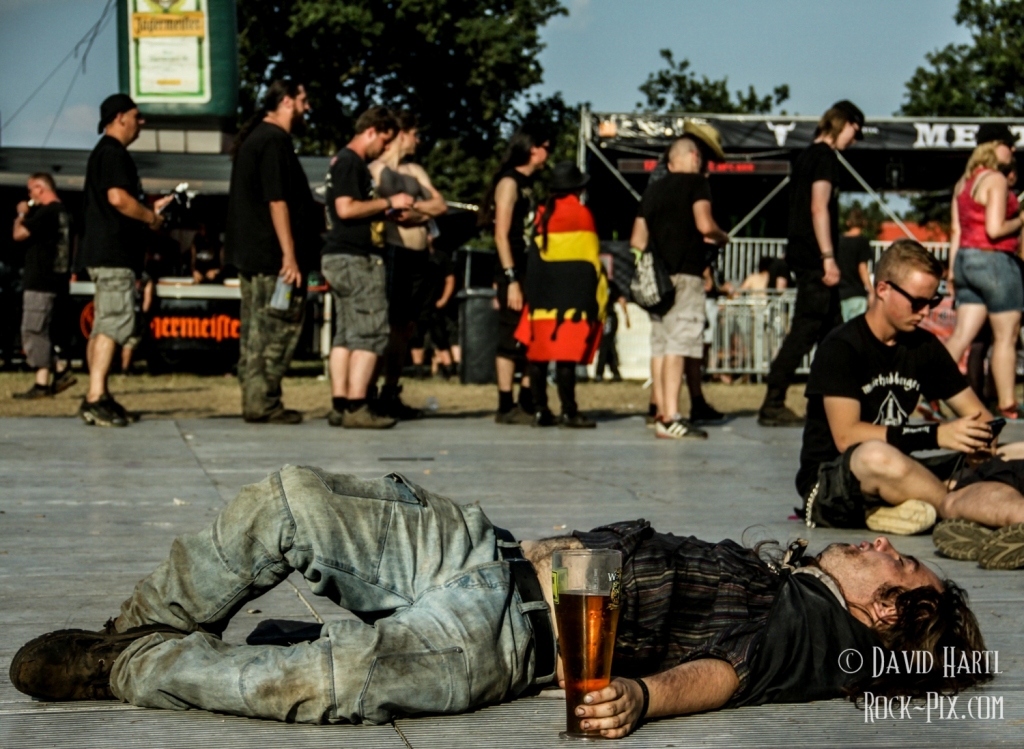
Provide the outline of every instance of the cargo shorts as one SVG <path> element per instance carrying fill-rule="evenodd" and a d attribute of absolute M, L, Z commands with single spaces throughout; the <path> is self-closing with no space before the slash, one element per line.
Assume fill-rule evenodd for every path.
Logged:
<path fill-rule="evenodd" d="M 675 291 L 675 300 L 672 307 L 663 316 L 651 315 L 651 357 L 659 357 L 670 355 L 697 358 L 703 358 L 704 334 L 706 319 L 704 281 L 701 277 L 684 274 L 671 275 Z"/>
<path fill-rule="evenodd" d="M 124 345 L 132 335 L 135 328 L 135 289 L 136 279 L 134 271 L 130 268 L 112 267 L 90 267 L 88 271 L 95 284 L 94 308 L 95 312 L 91 336 L 104 335 L 110 338 L 120 345 Z"/>
<path fill-rule="evenodd" d="M 322 272 L 330 287 L 334 303 L 335 332 L 332 342 L 332 347 L 368 351 L 382 356 L 389 337 L 388 304 L 386 289 L 386 272 L 383 258 L 377 255 L 363 256 L 343 254 L 329 254 L 322 258 Z"/>

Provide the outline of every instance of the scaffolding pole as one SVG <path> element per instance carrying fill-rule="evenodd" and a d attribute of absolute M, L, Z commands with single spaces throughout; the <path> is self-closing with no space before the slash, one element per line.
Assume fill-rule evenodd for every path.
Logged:
<path fill-rule="evenodd" d="M 835 152 L 838 159 L 841 163 L 864 189 L 878 204 L 882 209 L 899 227 L 904 232 L 907 237 L 916 241 L 918 237 L 915 237 L 904 223 L 889 207 L 882 199 L 880 195 L 875 191 L 869 185 L 850 164 L 843 156 L 841 152 L 837 150 Z"/>
<path fill-rule="evenodd" d="M 587 146 L 612 173 L 629 192 L 634 197 L 637 202 L 641 201 L 642 197 L 629 183 L 626 179 L 611 163 L 603 153 L 588 139 Z"/>
<path fill-rule="evenodd" d="M 771 201 L 791 180 L 791 176 L 787 175 L 778 185 L 743 218 L 740 222 L 736 224 L 729 233 L 730 240 Z"/>

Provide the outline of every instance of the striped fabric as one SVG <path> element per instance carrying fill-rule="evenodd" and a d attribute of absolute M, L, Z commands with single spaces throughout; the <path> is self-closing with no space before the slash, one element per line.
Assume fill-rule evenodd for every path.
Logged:
<path fill-rule="evenodd" d="M 525 287 L 526 304 L 515 337 L 527 347 L 526 356 L 530 361 L 562 361 L 590 363 L 600 342 L 608 294 L 607 281 L 599 261 L 599 243 L 592 215 L 574 194 L 556 200 L 548 226 L 548 242 L 545 250 L 540 230 L 544 209 L 539 209 L 536 220 L 537 235 L 528 260 Z"/>
<path fill-rule="evenodd" d="M 741 698 L 747 686 L 751 662 L 763 637 L 772 604 L 782 581 L 754 552 L 730 540 L 714 543 L 655 532 L 647 521 L 637 520 L 604 526 L 589 532 L 573 532 L 587 548 L 611 548 L 623 551 L 622 602 L 612 672 L 622 676 L 643 676 L 661 672 L 688 661 L 703 658 L 716 658 L 732 664 L 740 681 L 733 703 Z"/>

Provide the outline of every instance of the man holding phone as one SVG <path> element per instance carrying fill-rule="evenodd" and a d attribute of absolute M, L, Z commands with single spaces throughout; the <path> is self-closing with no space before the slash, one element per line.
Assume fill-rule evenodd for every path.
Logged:
<path fill-rule="evenodd" d="M 809 526 L 862 527 L 900 535 L 926 532 L 939 517 L 944 521 L 936 530 L 936 545 L 949 557 L 979 560 L 983 566 L 997 568 L 1024 566 L 1024 501 L 1013 467 L 1024 455 L 1024 442 L 997 448 L 992 418 L 936 337 L 917 327 L 941 299 L 936 292 L 943 270 L 936 258 L 914 240 L 899 240 L 887 249 L 876 267 L 875 298 L 869 311 L 833 331 L 818 348 L 807 384 L 808 409 L 797 487 L 805 502 L 804 513 Z M 944 423 L 908 424 L 908 419 L 920 397 L 944 400 L 961 418 Z M 995 526 L 1011 540 L 983 554 L 980 547 Z M 954 452 L 917 459 L 911 453 L 940 449 Z M 952 529 L 955 543 L 944 544 Z"/>

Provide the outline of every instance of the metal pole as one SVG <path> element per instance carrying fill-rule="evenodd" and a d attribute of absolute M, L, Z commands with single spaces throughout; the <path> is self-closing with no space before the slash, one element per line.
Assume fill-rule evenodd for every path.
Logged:
<path fill-rule="evenodd" d="M 591 141 L 587 141 L 587 145 L 595 154 L 599 159 L 603 163 L 639 203 L 642 197 L 628 182 L 624 177 L 611 163 L 599 149 Z"/>
<path fill-rule="evenodd" d="M 590 130 L 589 126 L 590 114 L 587 106 L 583 105 L 580 109 L 580 124 L 577 151 L 577 165 L 581 172 L 586 173 L 587 169 L 586 156 L 585 152 L 586 148 L 586 144 L 590 142 Z"/>
<path fill-rule="evenodd" d="M 759 202 L 755 208 L 746 215 L 737 225 L 732 228 L 728 234 L 731 239 L 751 220 L 791 181 L 791 176 L 787 175 L 763 200 Z"/>
<path fill-rule="evenodd" d="M 917 240 L 905 224 L 888 206 L 881 198 L 848 162 L 842 155 L 838 149 L 835 153 L 841 163 L 851 174 L 865 190 L 879 205 L 882 209 L 899 227 L 904 232 L 908 238 Z"/>

